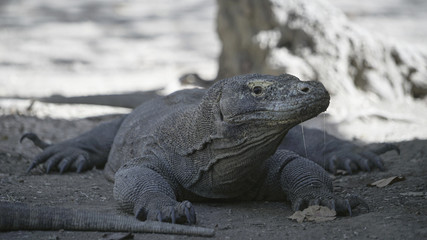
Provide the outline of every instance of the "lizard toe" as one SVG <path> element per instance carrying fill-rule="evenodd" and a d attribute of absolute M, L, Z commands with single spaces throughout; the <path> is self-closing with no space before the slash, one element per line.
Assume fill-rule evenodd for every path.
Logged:
<path fill-rule="evenodd" d="M 164 221 L 163 215 L 161 211 L 159 211 L 156 215 L 156 217 L 157 221 L 162 222 Z"/>
<path fill-rule="evenodd" d="M 309 206 L 320 205 L 320 199 L 316 199 L 318 198 L 314 199 L 313 199 L 309 201 Z"/>
<path fill-rule="evenodd" d="M 359 205 L 365 207 L 369 212 L 369 207 L 365 200 L 364 200 L 358 196 L 354 195 L 347 195 L 344 199 L 340 199 L 336 200 L 336 210 L 339 215 L 347 215 L 352 216 L 353 213 L 352 210 L 353 209 L 359 206 Z"/>
<path fill-rule="evenodd" d="M 374 166 L 378 168 L 379 170 L 384 171 L 385 169 L 384 164 L 380 156 L 379 156 L 372 152 L 368 151 L 364 152 L 361 154 L 366 157 L 373 165 Z"/>
<path fill-rule="evenodd" d="M 324 205 L 328 207 L 330 209 L 336 211 L 336 209 L 335 200 L 333 199 L 329 199 L 329 201 L 328 199 Z"/>
<path fill-rule="evenodd" d="M 48 173 L 54 170 L 57 166 L 60 161 L 61 161 L 62 157 L 61 155 L 57 154 L 48 159 L 45 164 L 46 172 L 47 173 Z"/>
<path fill-rule="evenodd" d="M 400 154 L 400 149 L 397 145 L 389 143 L 384 143 L 382 144 L 381 144 L 371 148 L 370 150 L 374 153 L 378 155 L 385 153 L 389 151 L 393 151 L 394 150 L 399 156 Z"/>
<path fill-rule="evenodd" d="M 304 200 L 301 198 L 297 198 L 296 200 L 292 202 L 292 207 L 293 211 L 296 211 L 300 210 L 304 208 Z"/>
<path fill-rule="evenodd" d="M 166 206 L 161 208 L 161 210 L 156 211 L 155 215 L 151 215 L 149 210 L 147 218 L 153 220 L 155 220 L 161 222 L 168 222 L 182 224 L 186 223 L 191 224 L 195 224 L 196 222 L 196 216 L 194 208 L 191 203 L 192 202 L 186 201 L 184 201 L 179 203 L 174 206 Z M 141 218 L 144 219 L 144 218 L 141 214 Z M 138 219 L 138 214 L 137 217 Z"/>
<path fill-rule="evenodd" d="M 90 169 L 91 167 L 88 156 L 83 155 L 79 155 L 75 161 L 73 162 L 72 167 L 76 169 L 77 173 L 81 173 L 82 172 Z"/>
<path fill-rule="evenodd" d="M 50 159 L 55 155 L 55 152 L 50 149 L 48 149 L 43 152 L 39 154 L 35 157 L 27 170 L 27 173 L 29 173 L 29 172 L 40 164 L 44 163 Z M 54 160 L 53 162 L 55 162 Z"/>
<path fill-rule="evenodd" d="M 78 156 L 70 156 L 65 158 L 64 158 L 58 166 L 59 168 L 60 174 L 61 174 L 68 170 L 77 157 Z"/>
<path fill-rule="evenodd" d="M 187 219 L 187 222 L 190 224 L 196 224 L 196 216 L 194 208 L 191 203 L 192 202 L 186 201 L 183 202 L 185 214 Z"/>

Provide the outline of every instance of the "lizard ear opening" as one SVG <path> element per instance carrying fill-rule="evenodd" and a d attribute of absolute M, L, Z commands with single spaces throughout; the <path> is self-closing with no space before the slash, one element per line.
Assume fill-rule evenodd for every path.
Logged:
<path fill-rule="evenodd" d="M 214 117 L 216 121 L 218 121 L 223 122 L 224 120 L 224 116 L 221 110 L 220 104 L 218 104 L 216 108 L 215 106 L 214 115 Z"/>
<path fill-rule="evenodd" d="M 220 109 L 219 110 L 219 116 L 221 121 L 225 120 L 224 119 L 223 115 Z"/>

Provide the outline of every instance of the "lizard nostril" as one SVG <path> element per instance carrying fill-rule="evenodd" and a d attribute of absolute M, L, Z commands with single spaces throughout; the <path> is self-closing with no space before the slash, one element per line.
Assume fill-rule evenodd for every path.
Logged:
<path fill-rule="evenodd" d="M 309 93 L 311 89 L 309 85 L 306 83 L 301 83 L 299 84 L 298 85 L 298 91 L 304 94 L 305 94 Z"/>
<path fill-rule="evenodd" d="M 299 90 L 305 93 L 308 93 L 309 92 L 309 88 L 308 87 L 304 87 Z"/>

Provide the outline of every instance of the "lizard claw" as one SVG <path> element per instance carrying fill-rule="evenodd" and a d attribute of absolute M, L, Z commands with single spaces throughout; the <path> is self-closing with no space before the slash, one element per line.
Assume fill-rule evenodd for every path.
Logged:
<path fill-rule="evenodd" d="M 369 207 L 367 203 L 363 199 L 358 196 L 354 195 L 347 195 L 344 199 L 336 196 L 331 193 L 323 192 L 317 196 L 313 196 L 313 195 L 305 197 L 300 197 L 295 199 L 292 203 L 292 207 L 293 211 L 301 210 L 309 206 L 316 205 L 326 206 L 332 210 L 336 211 L 338 215 L 347 215 L 352 216 L 353 212 L 353 209 L 360 205 L 364 207 L 369 211 Z"/>
<path fill-rule="evenodd" d="M 354 195 L 348 194 L 346 197 L 349 202 L 349 203 L 352 208 L 360 205 L 367 209 L 369 212 L 369 206 L 365 200 L 360 197 L 356 195 Z"/>
<path fill-rule="evenodd" d="M 400 148 L 394 144 L 388 143 L 383 143 L 378 146 L 372 147 L 370 150 L 374 153 L 378 155 L 385 153 L 392 150 L 396 151 L 397 154 L 400 155 Z"/>
<path fill-rule="evenodd" d="M 352 195 L 348 194 L 345 198 L 344 200 L 340 199 L 335 202 L 336 206 L 336 211 L 341 215 L 347 215 L 352 216 L 352 209 L 353 209 L 360 205 L 364 207 L 369 211 L 369 207 L 365 200 L 356 195 Z"/>
<path fill-rule="evenodd" d="M 160 211 L 159 211 L 156 216 L 157 220 L 157 221 L 162 222 L 163 222 L 162 212 Z"/>
<path fill-rule="evenodd" d="M 346 158 L 345 160 L 344 158 L 343 167 L 348 173 L 348 174 L 352 174 L 351 160 L 348 158 Z"/>
<path fill-rule="evenodd" d="M 337 159 L 336 155 L 334 155 L 328 159 L 328 166 L 327 164 L 326 169 L 330 172 L 334 174 L 336 174 L 337 170 L 336 165 Z"/>
<path fill-rule="evenodd" d="M 352 213 L 351 206 L 348 199 L 345 200 L 345 205 L 347 209 L 347 211 L 350 217 L 351 215 L 352 217 Z"/>
<path fill-rule="evenodd" d="M 81 173 L 82 172 L 90 167 L 90 164 L 88 160 L 85 156 L 81 155 L 79 155 L 75 161 L 76 169 L 77 173 Z"/>
<path fill-rule="evenodd" d="M 334 199 L 330 199 L 329 201 L 328 199 L 326 206 L 330 209 L 336 211 L 335 201 Z"/>
<path fill-rule="evenodd" d="M 309 201 L 309 206 L 318 205 L 320 205 L 320 200 L 318 199 L 313 199 Z"/>
<path fill-rule="evenodd" d="M 304 200 L 301 198 L 297 198 L 294 202 L 293 200 L 292 207 L 293 211 L 297 211 L 302 209 Z"/>
<path fill-rule="evenodd" d="M 33 162 L 32 162 L 28 168 L 27 167 L 26 173 L 30 173 L 30 171 L 38 165 L 37 163 Z"/>
<path fill-rule="evenodd" d="M 172 208 L 171 211 L 171 221 L 174 225 L 176 222 L 176 212 L 174 208 Z"/>
<path fill-rule="evenodd" d="M 154 219 L 160 222 L 183 223 L 195 224 L 196 222 L 196 216 L 194 208 L 191 203 L 192 202 L 186 201 L 184 201 L 174 206 L 163 207 L 162 210 L 158 211 Z M 140 219 L 144 220 L 145 218 L 142 214 L 140 217 L 138 212 L 137 217 L 139 219 Z M 153 218 L 149 216 L 148 216 L 148 218 Z"/>
<path fill-rule="evenodd" d="M 186 218 L 188 223 L 191 224 L 195 224 L 196 222 L 196 216 L 194 208 L 191 203 L 192 202 L 186 201 L 185 200 L 182 204 L 184 205 L 184 209 Z"/>

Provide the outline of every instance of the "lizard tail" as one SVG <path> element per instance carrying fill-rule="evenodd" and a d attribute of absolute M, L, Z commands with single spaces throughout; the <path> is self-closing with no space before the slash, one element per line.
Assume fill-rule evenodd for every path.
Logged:
<path fill-rule="evenodd" d="M 174 224 L 149 221 L 140 221 L 130 216 L 119 215 L 82 210 L 56 207 L 32 206 L 21 203 L 16 203 L 0 202 L 0 231 L 29 230 L 57 230 L 94 231 L 123 232 L 162 233 L 163 234 L 175 234 L 210 237 L 214 235 L 214 230 L 207 228 Z"/>
<path fill-rule="evenodd" d="M 30 139 L 36 146 L 42 149 L 44 149 L 50 146 L 51 145 L 47 143 L 40 139 L 36 134 L 32 133 L 26 133 L 24 134 L 23 134 L 20 140 L 21 143 L 26 138 Z"/>

